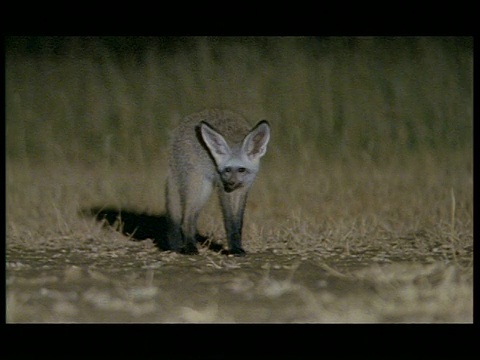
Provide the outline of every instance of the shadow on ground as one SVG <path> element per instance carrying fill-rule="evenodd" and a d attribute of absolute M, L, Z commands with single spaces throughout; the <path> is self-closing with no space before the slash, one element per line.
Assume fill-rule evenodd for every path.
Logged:
<path fill-rule="evenodd" d="M 106 207 L 101 208 L 95 207 L 81 211 L 83 215 L 92 216 L 125 235 L 137 241 L 151 239 L 160 251 L 164 251 L 171 250 L 166 236 L 167 232 L 167 218 L 165 214 L 157 215 L 153 215 L 127 210 L 122 210 Z M 226 252 L 222 245 L 209 241 L 208 237 L 198 234 L 196 236 L 198 242 L 203 246 L 215 252 Z"/>

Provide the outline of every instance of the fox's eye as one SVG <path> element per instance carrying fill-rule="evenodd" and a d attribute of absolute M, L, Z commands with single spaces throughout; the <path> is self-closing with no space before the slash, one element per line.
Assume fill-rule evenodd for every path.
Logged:
<path fill-rule="evenodd" d="M 238 172 L 242 173 L 246 171 L 247 170 L 243 167 L 239 167 L 238 170 Z"/>
<path fill-rule="evenodd" d="M 231 171 L 231 167 L 226 167 L 224 171 L 227 173 L 230 173 Z"/>

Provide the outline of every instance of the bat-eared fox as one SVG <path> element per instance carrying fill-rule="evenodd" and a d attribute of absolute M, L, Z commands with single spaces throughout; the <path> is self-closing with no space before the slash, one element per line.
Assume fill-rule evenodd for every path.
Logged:
<path fill-rule="evenodd" d="M 268 121 L 262 120 L 253 127 L 241 116 L 226 110 L 208 110 L 185 117 L 172 133 L 166 192 L 168 231 L 167 235 L 170 248 L 174 251 L 186 254 L 198 254 L 196 241 L 198 215 L 214 189 L 218 192 L 230 254 L 237 256 L 245 255 L 241 241 L 244 210 L 248 193 L 259 169 L 260 159 L 266 152 L 270 136 L 270 127 Z"/>

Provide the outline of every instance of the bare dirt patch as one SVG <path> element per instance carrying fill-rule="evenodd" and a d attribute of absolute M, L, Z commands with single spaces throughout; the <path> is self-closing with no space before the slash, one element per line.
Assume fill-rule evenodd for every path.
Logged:
<path fill-rule="evenodd" d="M 99 249 L 97 244 L 91 244 L 82 248 L 45 250 L 11 249 L 7 250 L 7 322 L 225 322 L 229 323 L 250 322 L 472 322 L 472 271 L 450 261 L 427 259 L 423 262 L 401 261 L 393 262 L 371 254 L 360 262 L 334 254 L 327 259 L 316 255 L 283 255 L 270 251 L 249 254 L 246 258 L 227 257 L 205 249 L 197 256 L 184 256 L 169 252 L 160 252 L 149 240 L 127 248 Z"/>

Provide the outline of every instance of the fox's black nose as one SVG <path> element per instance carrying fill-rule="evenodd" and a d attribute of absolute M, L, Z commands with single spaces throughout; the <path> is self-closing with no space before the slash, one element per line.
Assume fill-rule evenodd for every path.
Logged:
<path fill-rule="evenodd" d="M 242 183 L 240 182 L 230 181 L 226 181 L 224 184 L 224 188 L 226 192 L 231 192 L 242 186 Z"/>

